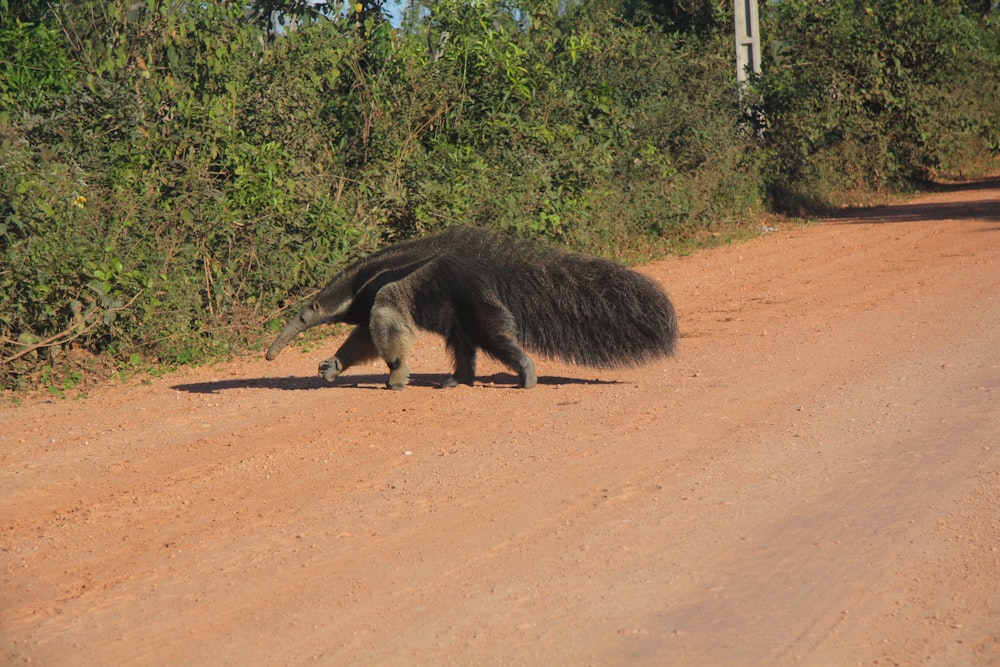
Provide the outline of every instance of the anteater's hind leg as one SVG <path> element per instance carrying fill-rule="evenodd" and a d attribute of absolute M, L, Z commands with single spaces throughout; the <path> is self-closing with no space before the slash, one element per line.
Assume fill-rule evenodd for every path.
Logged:
<path fill-rule="evenodd" d="M 319 367 L 319 374 L 328 382 L 332 382 L 345 370 L 353 365 L 374 359 L 378 356 L 378 352 L 372 339 L 370 330 L 367 325 L 358 325 L 337 351 L 335 355 L 322 362 Z"/>
<path fill-rule="evenodd" d="M 520 387 L 531 388 L 537 385 L 535 366 L 531 358 L 518 346 L 514 337 L 509 335 L 494 336 L 488 344 L 484 343 L 482 347 L 492 356 L 508 366 L 518 374 Z"/>
<path fill-rule="evenodd" d="M 456 328 L 447 336 L 446 345 L 454 360 L 454 373 L 442 383 L 442 387 L 455 387 L 460 384 L 474 385 L 476 362 L 475 358 L 477 349 L 464 332 Z"/>
<path fill-rule="evenodd" d="M 537 379 L 534 364 L 530 357 L 522 350 L 517 341 L 517 325 L 515 319 L 508 309 L 500 303 L 498 299 L 486 299 L 479 307 L 474 323 L 474 337 L 479 346 L 489 354 L 518 373 L 521 387 L 532 388 L 537 384 Z"/>
<path fill-rule="evenodd" d="M 410 313 L 410 305 L 413 297 L 404 280 L 388 284 L 379 291 L 375 299 L 370 318 L 370 326 L 371 336 L 378 353 L 386 362 L 390 371 L 387 387 L 394 390 L 402 390 L 408 382 L 409 376 L 407 361 L 410 349 L 417 336 L 417 328 Z"/>

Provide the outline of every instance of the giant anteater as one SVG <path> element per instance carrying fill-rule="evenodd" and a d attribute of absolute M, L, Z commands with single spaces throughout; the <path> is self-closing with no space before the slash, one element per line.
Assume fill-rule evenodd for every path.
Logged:
<path fill-rule="evenodd" d="M 475 382 L 475 355 L 479 348 L 517 372 L 522 387 L 533 387 L 537 381 L 533 362 L 522 349 L 592 367 L 616 367 L 634 365 L 673 353 L 677 335 L 676 309 L 661 289 L 651 280 L 616 263 L 586 255 L 560 251 L 474 227 L 456 227 L 426 238 L 401 242 L 376 252 L 335 276 L 282 331 L 267 351 L 266 358 L 271 361 L 298 333 L 322 323 L 343 322 L 358 325 L 334 355 L 320 364 L 319 372 L 328 382 L 356 363 L 380 356 L 389 366 L 388 389 L 402 389 L 408 380 L 407 356 L 419 328 L 443 335 L 454 362 L 454 373 L 443 384 L 448 387 Z"/>

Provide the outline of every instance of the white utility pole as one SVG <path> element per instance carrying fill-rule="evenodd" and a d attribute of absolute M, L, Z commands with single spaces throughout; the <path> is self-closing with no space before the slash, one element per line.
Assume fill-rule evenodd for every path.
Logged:
<path fill-rule="evenodd" d="M 737 64 L 737 81 L 742 85 L 749 79 L 750 73 L 760 74 L 761 70 L 760 64 L 761 60 L 760 47 L 758 9 L 757 0 L 734 0 L 736 60 Z"/>

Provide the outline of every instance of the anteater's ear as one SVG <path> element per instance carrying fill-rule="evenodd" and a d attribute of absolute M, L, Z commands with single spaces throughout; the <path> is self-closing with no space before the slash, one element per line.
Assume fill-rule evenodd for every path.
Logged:
<path fill-rule="evenodd" d="M 310 304 L 310 308 L 315 311 L 319 311 L 320 307 L 319 302 L 315 301 Z"/>

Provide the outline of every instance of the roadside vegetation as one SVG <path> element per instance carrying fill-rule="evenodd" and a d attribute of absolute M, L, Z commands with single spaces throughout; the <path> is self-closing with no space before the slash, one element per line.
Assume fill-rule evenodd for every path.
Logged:
<path fill-rule="evenodd" d="M 0 0 L 0 387 L 67 389 L 89 376 L 200 362 L 255 346 L 281 323 L 276 319 L 348 262 L 382 245 L 456 224 L 478 224 L 629 262 L 687 250 L 705 238 L 728 237 L 762 213 L 819 211 L 854 193 L 909 191 L 943 176 L 977 175 L 991 168 L 1000 149 L 1000 14 L 989 1 L 851 0 L 761 2 L 764 70 L 744 91 L 735 86 L 731 2 L 718 0 L 426 0 L 411 4 L 400 26 L 392 25 L 382 2 L 229 2 Z"/>

